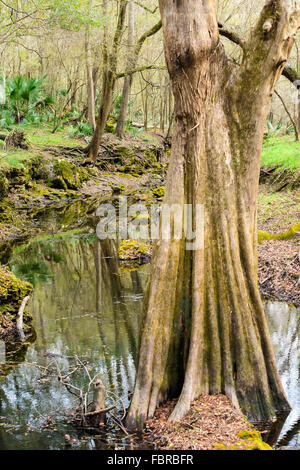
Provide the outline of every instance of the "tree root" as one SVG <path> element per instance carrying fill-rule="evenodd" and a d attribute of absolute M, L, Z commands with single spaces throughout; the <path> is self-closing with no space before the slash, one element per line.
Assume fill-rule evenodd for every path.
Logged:
<path fill-rule="evenodd" d="M 292 226 L 287 230 L 284 232 L 278 234 L 274 234 L 258 230 L 258 242 L 261 242 L 267 240 L 289 240 L 293 238 L 299 234 L 300 228 L 300 223 L 297 224 Z"/>

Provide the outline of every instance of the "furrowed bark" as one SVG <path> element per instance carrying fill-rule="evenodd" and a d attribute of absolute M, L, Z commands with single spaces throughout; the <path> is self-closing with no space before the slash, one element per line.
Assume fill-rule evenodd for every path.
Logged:
<path fill-rule="evenodd" d="M 203 204 L 205 212 L 205 221 L 203 230 L 204 246 L 193 251 L 185 250 L 185 240 L 159 240 L 155 249 L 150 287 L 141 337 L 140 351 L 134 392 L 127 418 L 128 428 L 142 428 L 145 419 L 152 416 L 157 406 L 170 397 L 180 397 L 169 421 L 179 421 L 189 409 L 191 402 L 201 394 L 225 393 L 251 420 L 270 419 L 277 410 L 288 410 L 289 406 L 279 378 L 257 281 L 257 197 L 264 126 L 275 86 L 290 52 L 298 26 L 293 20 L 299 14 L 291 8 L 294 4 L 289 1 L 271 1 L 264 7 L 257 24 L 245 48 L 242 65 L 237 67 L 227 56 L 219 39 L 217 15 L 214 1 L 187 0 L 183 2 L 160 0 L 166 60 L 172 82 L 175 105 L 175 118 L 171 158 L 164 204 Z M 271 18 L 271 28 L 264 25 Z"/>

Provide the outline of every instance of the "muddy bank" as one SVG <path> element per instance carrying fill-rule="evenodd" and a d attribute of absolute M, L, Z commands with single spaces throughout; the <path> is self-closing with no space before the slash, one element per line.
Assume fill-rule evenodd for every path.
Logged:
<path fill-rule="evenodd" d="M 167 422 L 168 418 L 175 406 L 177 400 L 172 400 L 155 411 L 154 419 L 148 421 L 146 425 L 146 433 L 150 436 L 156 449 L 165 450 L 272 450 L 270 446 L 262 441 L 259 431 L 255 430 L 253 426 L 249 424 L 242 414 L 234 408 L 229 399 L 223 395 L 212 395 L 201 397 L 192 403 L 189 413 L 178 423 L 173 424 Z"/>

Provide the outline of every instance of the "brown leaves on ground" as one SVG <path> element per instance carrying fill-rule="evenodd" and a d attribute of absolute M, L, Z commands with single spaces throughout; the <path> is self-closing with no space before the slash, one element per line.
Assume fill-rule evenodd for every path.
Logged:
<path fill-rule="evenodd" d="M 259 283 L 262 294 L 265 296 L 276 298 L 280 300 L 300 305 L 300 237 L 298 233 L 292 240 L 270 240 L 259 243 L 258 249 L 259 261 Z M 271 233 L 282 233 L 300 221 L 300 197 L 299 188 L 293 190 L 274 192 L 270 186 L 261 184 L 259 191 L 258 218 L 258 228 L 263 231 Z"/>
<path fill-rule="evenodd" d="M 239 440 L 238 433 L 242 430 L 246 430 L 251 429 L 249 425 L 242 414 L 234 408 L 229 399 L 223 395 L 214 395 L 210 396 L 203 396 L 192 403 L 190 411 L 180 423 L 167 423 L 167 420 L 175 406 L 176 400 L 170 401 L 155 411 L 154 418 L 148 421 L 146 427 L 147 431 L 153 440 L 155 448 L 160 449 L 187 450 L 209 450 L 213 449 L 215 444 L 219 443 L 223 443 L 227 446 L 235 444 Z"/>
<path fill-rule="evenodd" d="M 296 305 L 300 305 L 300 250 L 299 237 L 290 241 L 284 240 L 285 241 L 272 240 L 261 243 L 258 248 L 259 258 L 259 283 L 262 294 L 292 303 Z"/>

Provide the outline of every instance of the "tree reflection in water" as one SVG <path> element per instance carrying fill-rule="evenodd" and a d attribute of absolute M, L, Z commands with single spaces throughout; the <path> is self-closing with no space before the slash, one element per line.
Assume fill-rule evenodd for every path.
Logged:
<path fill-rule="evenodd" d="M 108 389 L 120 396 L 127 407 L 135 375 L 135 366 L 142 309 L 142 300 L 148 277 L 148 265 L 133 271 L 120 265 L 117 255 L 117 242 L 110 240 L 99 242 L 93 235 L 80 233 L 67 237 L 44 237 L 16 247 L 13 251 L 9 261 L 12 269 L 17 275 L 34 283 L 35 289 L 29 308 L 34 319 L 34 324 L 37 334 L 36 342 L 27 350 L 26 362 L 46 365 L 48 360 L 44 355 L 50 352 L 63 356 L 58 359 L 60 367 L 66 370 L 71 366 L 71 357 L 76 355 L 89 363 L 92 374 L 100 373 Z M 23 363 L 26 352 L 20 359 L 19 367 L 15 367 L 9 376 L 1 379 L 1 400 L 0 415 L 5 417 L 6 421 L 17 423 L 22 430 L 28 424 L 34 427 L 42 423 L 44 417 L 55 411 L 75 407 L 76 401 L 56 381 L 36 382 L 37 371 Z M 16 445 L 18 449 L 28 445 L 29 436 L 25 445 L 23 434 L 15 431 L 13 436 L 6 434 L 4 448 Z M 39 435 L 39 448 L 56 448 L 62 437 L 52 435 L 46 439 L 47 432 L 44 439 Z M 78 386 L 83 386 L 86 378 L 79 374 L 76 378 Z"/>
<path fill-rule="evenodd" d="M 37 337 L 35 343 L 16 347 L 7 346 L 7 364 L 1 365 L 0 414 L 8 424 L 14 424 L 14 431 L 9 434 L 9 427 L 0 431 L 0 449 L 17 448 L 60 449 L 64 432 L 75 432 L 65 424 L 58 425 L 56 432 L 45 429 L 42 433 L 36 429 L 44 423 L 44 417 L 55 411 L 64 416 L 64 410 L 76 406 L 76 400 L 54 380 L 44 382 L 37 380 L 37 371 L 23 362 L 46 365 L 49 359 L 43 355 L 50 351 L 64 357 L 58 359 L 60 367 L 67 370 L 71 365 L 71 357 L 76 355 L 88 362 L 93 374 L 100 373 L 108 389 L 120 396 L 127 407 L 134 382 L 143 299 L 149 275 L 149 266 L 144 266 L 133 270 L 120 264 L 117 255 L 118 242 L 113 240 L 99 241 L 90 233 L 74 233 L 64 237 L 44 236 L 9 249 L 9 263 L 15 274 L 35 284 L 35 291 L 29 307 L 33 316 Z M 274 444 L 279 440 L 279 446 L 300 447 L 300 380 L 299 310 L 278 302 L 266 302 L 266 311 L 281 378 L 293 409 L 285 422 L 279 419 L 265 436 L 270 443 Z M 108 447 L 110 440 L 109 436 L 105 443 L 101 439 L 88 445 L 99 448 Z M 76 379 L 79 386 L 84 385 L 85 377 L 78 375 Z M 27 425 L 31 426 L 33 431 L 26 433 Z"/>

